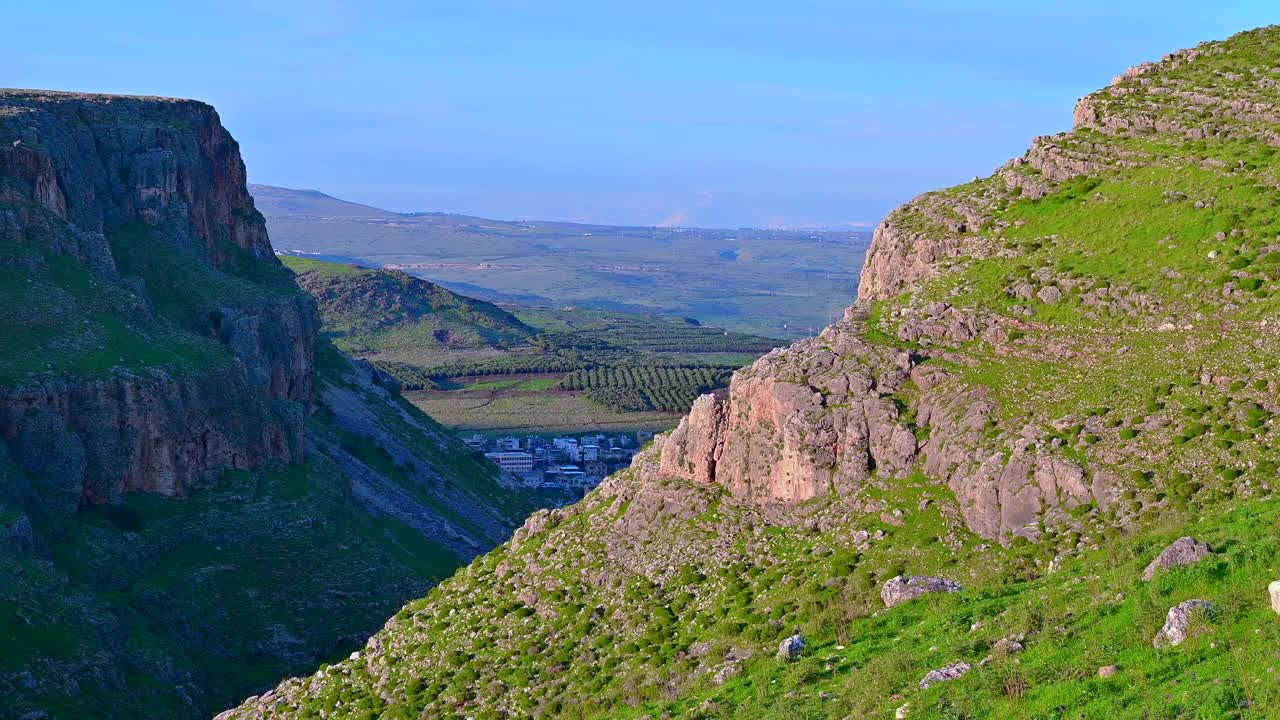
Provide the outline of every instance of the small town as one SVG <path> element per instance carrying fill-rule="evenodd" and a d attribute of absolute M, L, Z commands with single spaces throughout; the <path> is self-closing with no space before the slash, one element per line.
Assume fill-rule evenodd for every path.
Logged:
<path fill-rule="evenodd" d="M 653 438 L 653 432 L 639 431 L 633 434 L 592 434 L 569 437 L 509 436 L 489 438 L 477 433 L 463 440 L 474 451 L 481 452 L 504 472 L 530 487 L 561 489 L 584 494 L 596 486 L 607 476 L 630 465 L 632 458 L 644 444 Z"/>

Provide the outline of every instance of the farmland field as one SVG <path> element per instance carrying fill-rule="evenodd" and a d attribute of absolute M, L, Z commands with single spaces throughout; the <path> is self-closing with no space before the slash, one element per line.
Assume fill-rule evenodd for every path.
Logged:
<path fill-rule="evenodd" d="M 317 303 L 323 317 L 322 331 L 342 350 L 375 364 L 431 415 L 456 428 L 470 430 L 508 429 L 531 432 L 561 429 L 586 430 L 665 429 L 702 394 L 726 387 L 734 371 L 785 341 L 707 326 L 692 318 L 651 313 L 642 314 L 568 307 L 503 306 L 470 298 L 403 272 L 286 255 L 284 261 Z"/>
<path fill-rule="evenodd" d="M 550 390 L 558 382 L 558 378 L 534 376 L 498 380 L 486 380 L 446 391 L 408 391 L 404 394 L 410 401 L 442 423 L 459 430 L 501 432 L 545 432 L 661 430 L 672 428 L 681 416 L 677 413 L 652 411 L 616 411 L 591 400 L 581 392 Z"/>

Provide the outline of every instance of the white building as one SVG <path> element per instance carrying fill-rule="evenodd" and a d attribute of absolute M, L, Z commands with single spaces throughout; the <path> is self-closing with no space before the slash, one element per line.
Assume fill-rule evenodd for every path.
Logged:
<path fill-rule="evenodd" d="M 566 484 L 581 484 L 586 478 L 586 474 L 582 469 L 575 465 L 563 465 L 558 468 L 561 481 Z"/>
<path fill-rule="evenodd" d="M 496 441 L 496 445 L 500 450 L 507 451 L 519 451 L 521 446 L 518 438 L 509 436 L 500 438 Z"/>
<path fill-rule="evenodd" d="M 533 456 L 527 452 L 511 451 L 488 452 L 484 456 L 496 464 L 503 470 L 518 475 L 529 473 L 533 471 Z"/>
<path fill-rule="evenodd" d="M 600 449 L 598 445 L 591 444 L 582 446 L 580 461 L 585 462 L 595 461 L 599 459 Z"/>

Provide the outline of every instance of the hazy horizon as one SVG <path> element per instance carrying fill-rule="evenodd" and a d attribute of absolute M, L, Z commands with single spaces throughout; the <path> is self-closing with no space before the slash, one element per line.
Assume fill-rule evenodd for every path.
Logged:
<path fill-rule="evenodd" d="M 692 230 L 732 230 L 736 229 L 769 230 L 799 232 L 831 232 L 872 233 L 877 223 L 852 223 L 844 225 L 825 225 L 801 227 L 784 227 L 744 226 L 728 227 L 701 225 L 685 225 L 652 223 L 648 224 L 590 223 L 547 217 L 501 217 L 491 216 L 484 219 L 506 222 L 579 224 L 586 225 L 610 225 L 620 227 L 635 227 L 658 228 L 667 227 Z M 340 202 L 349 202 L 374 209 L 408 216 L 429 214 L 474 217 L 483 217 L 475 215 L 445 210 L 393 210 L 375 205 L 357 202 L 325 192 L 323 188 L 287 187 L 270 183 L 261 183 L 250 180 L 249 184 L 251 192 L 258 188 L 269 188 L 301 193 L 315 193 Z"/>

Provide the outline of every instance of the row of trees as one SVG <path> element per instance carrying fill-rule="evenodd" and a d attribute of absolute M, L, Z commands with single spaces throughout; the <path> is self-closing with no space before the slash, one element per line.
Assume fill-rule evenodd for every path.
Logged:
<path fill-rule="evenodd" d="M 654 352 L 704 353 L 709 352 L 765 353 L 782 343 L 768 338 L 697 326 L 680 326 L 672 324 L 662 327 L 647 326 L 613 327 L 606 330 L 588 331 L 582 335 L 633 349 Z"/>
<path fill-rule="evenodd" d="M 491 375 L 569 373 L 580 370 L 644 368 L 697 369 L 731 373 L 734 367 L 726 365 L 712 365 L 692 360 L 665 357 L 656 354 L 622 348 L 588 349 L 551 347 L 539 352 L 519 352 L 497 357 L 440 366 L 427 370 L 432 376 L 443 378 L 469 377 Z"/>
<path fill-rule="evenodd" d="M 724 368 L 702 367 L 659 367 L 641 366 L 637 367 L 615 367 L 593 368 L 571 372 L 561 379 L 560 386 L 568 390 L 585 390 L 594 388 L 616 386 L 631 388 L 687 387 L 696 389 L 718 387 L 726 383 L 733 372 Z"/>
<path fill-rule="evenodd" d="M 580 356 L 555 354 L 538 354 L 528 353 L 510 355 L 468 362 L 456 363 L 435 367 L 425 371 L 438 378 L 474 377 L 476 376 L 553 373 L 569 372 L 594 366 L 592 362 Z"/>
<path fill-rule="evenodd" d="M 554 332 L 541 334 L 529 339 L 529 346 L 505 355 L 427 368 L 396 362 L 379 362 L 377 366 L 397 378 L 405 390 L 438 389 L 449 386 L 448 378 L 515 375 L 560 375 L 559 389 L 583 392 L 593 400 L 618 411 L 686 411 L 699 394 L 727 385 L 735 367 L 728 365 L 716 365 L 629 348 L 580 334 Z M 706 340 L 729 337 L 719 332 L 693 326 L 686 328 L 672 326 L 679 332 L 665 336 L 650 327 L 629 328 L 629 340 L 642 344 L 657 345 L 665 343 L 669 350 L 709 351 Z M 751 340 L 753 350 L 768 349 L 766 340 L 740 335 Z M 716 350 L 740 349 L 748 345 L 734 345 L 735 339 L 730 337 L 726 344 L 715 346 Z M 696 342 L 692 334 L 702 335 Z"/>
<path fill-rule="evenodd" d="M 374 361 L 375 367 L 393 377 L 400 383 L 402 390 L 414 391 L 438 389 L 438 384 L 434 381 L 431 372 L 415 365 L 407 363 L 391 361 Z"/>
<path fill-rule="evenodd" d="M 588 397 L 615 410 L 656 410 L 676 412 L 684 412 L 700 394 L 727 384 L 731 376 L 731 370 L 720 368 L 627 367 L 623 368 L 596 368 L 569 373 L 560 382 L 560 387 L 569 390 L 585 390 Z"/>

